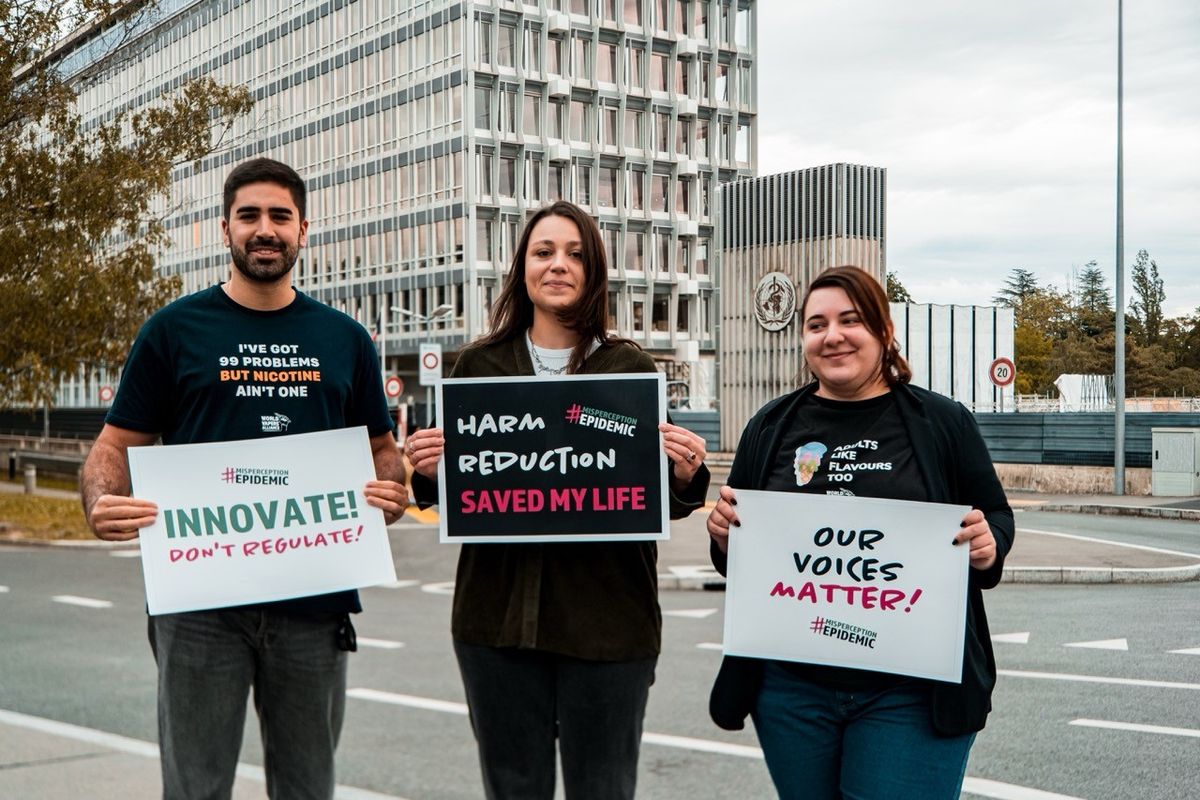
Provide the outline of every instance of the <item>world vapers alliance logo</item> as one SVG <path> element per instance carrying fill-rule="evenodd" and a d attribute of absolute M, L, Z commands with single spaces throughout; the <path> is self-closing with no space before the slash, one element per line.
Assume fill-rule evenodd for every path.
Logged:
<path fill-rule="evenodd" d="M 759 324 L 765 329 L 772 332 L 781 330 L 792 322 L 796 309 L 796 289 L 790 278 L 782 272 L 770 272 L 760 280 L 754 292 L 754 311 Z"/>
<path fill-rule="evenodd" d="M 820 442 L 808 442 L 795 450 L 794 467 L 797 486 L 805 486 L 810 482 L 819 468 L 823 457 L 829 448 Z"/>
<path fill-rule="evenodd" d="M 291 422 L 290 418 L 281 413 L 260 416 L 261 430 L 265 433 L 286 433 Z"/>

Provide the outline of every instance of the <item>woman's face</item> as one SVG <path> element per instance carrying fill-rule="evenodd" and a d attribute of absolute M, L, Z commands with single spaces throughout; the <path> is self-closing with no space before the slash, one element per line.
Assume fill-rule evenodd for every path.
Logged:
<path fill-rule="evenodd" d="M 867 327 L 845 291 L 835 287 L 824 287 L 811 292 L 804 310 L 803 347 L 806 361 L 819 382 L 818 394 L 834 399 L 847 400 L 865 399 L 881 394 L 889 389 L 882 375 L 883 345 Z"/>
<path fill-rule="evenodd" d="M 583 291 L 585 276 L 581 236 L 577 225 L 571 219 L 550 213 L 538 221 L 533 230 L 525 254 L 525 288 L 537 314 L 547 314 L 553 316 L 577 303 Z"/>

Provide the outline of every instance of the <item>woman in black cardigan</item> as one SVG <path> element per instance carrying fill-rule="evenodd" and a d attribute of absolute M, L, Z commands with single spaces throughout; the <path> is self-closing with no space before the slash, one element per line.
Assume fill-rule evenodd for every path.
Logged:
<path fill-rule="evenodd" d="M 838 267 L 821 274 L 811 284 L 801 308 L 804 356 L 816 382 L 768 404 L 750 420 L 740 440 L 729 480 L 707 522 L 714 565 L 724 574 L 730 526 L 737 529 L 736 488 L 865 496 L 972 506 L 958 531 L 929 532 L 969 548 L 970 571 L 962 681 L 952 684 L 869 671 L 732 657 L 725 658 L 710 700 L 711 715 L 722 728 L 739 729 L 748 713 L 754 721 L 768 767 L 781 798 L 833 799 L 842 797 L 934 800 L 958 798 L 975 733 L 984 727 L 996 674 L 981 591 L 997 585 L 1015 533 L 1012 514 L 972 415 L 961 404 L 908 384 L 911 374 L 895 343 L 887 298 L 877 281 L 856 267 Z M 856 455 L 860 470 L 831 471 L 827 452 Z"/>
<path fill-rule="evenodd" d="M 602 542 L 464 544 L 460 552 L 452 614 L 452 634 L 480 756 L 485 794 L 489 799 L 552 800 L 555 792 L 555 743 L 561 756 L 567 800 L 633 800 L 643 717 L 661 643 L 661 615 L 657 599 L 656 544 L 652 541 Z M 607 266 L 602 238 L 594 220 L 576 205 L 559 201 L 536 212 L 527 222 L 501 293 L 491 312 L 490 333 L 461 352 L 450 376 L 467 378 L 655 372 L 654 361 L 635 344 L 608 334 Z M 668 485 L 671 518 L 682 518 L 704 503 L 708 485 L 703 438 L 677 425 L 658 426 L 670 465 Z M 415 497 L 422 507 L 437 501 L 436 470 L 444 448 L 443 431 L 432 429 L 416 432 L 407 442 Z"/>

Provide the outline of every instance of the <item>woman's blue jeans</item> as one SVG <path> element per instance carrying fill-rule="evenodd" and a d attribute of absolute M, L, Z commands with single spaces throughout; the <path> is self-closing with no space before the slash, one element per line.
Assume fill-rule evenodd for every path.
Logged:
<path fill-rule="evenodd" d="M 781 800 L 956 800 L 959 796 L 974 735 L 942 737 L 932 728 L 929 687 L 916 680 L 891 688 L 865 692 L 836 690 L 794 675 L 777 663 L 766 663 L 758 702 L 752 715 L 769 771 Z"/>

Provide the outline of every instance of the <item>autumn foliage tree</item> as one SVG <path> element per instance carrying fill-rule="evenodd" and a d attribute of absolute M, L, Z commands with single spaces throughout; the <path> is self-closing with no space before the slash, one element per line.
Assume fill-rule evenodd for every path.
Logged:
<path fill-rule="evenodd" d="M 1072 291 L 1060 291 L 1052 286 L 1041 286 L 1033 272 L 1014 268 L 994 302 L 1014 308 L 1015 333 L 1016 389 L 1019 394 L 1053 394 L 1053 381 L 1063 373 L 1113 374 L 1115 354 L 1115 313 L 1106 275 L 1091 261 L 1075 277 Z M 1200 308 L 1193 316 L 1165 320 L 1161 307 L 1166 294 L 1156 265 L 1142 249 L 1133 266 L 1134 298 L 1130 314 L 1125 314 L 1126 340 L 1126 386 L 1129 396 L 1200 396 Z"/>
<path fill-rule="evenodd" d="M 167 243 L 165 221 L 172 169 L 210 154 L 252 102 L 246 89 L 226 87 L 206 79 L 193 80 L 147 107 L 124 110 L 103 119 L 83 119 L 74 107 L 78 89 L 87 82 L 105 81 L 114 59 L 124 58 L 134 44 L 129 34 L 154 11 L 153 3 L 101 0 L 56 3 L 39 0 L 0 0 L 0 315 L 4 329 L 0 342 L 0 406 L 48 404 L 58 380 L 85 365 L 119 365 L 144 318 L 178 291 L 178 283 L 155 274 L 156 256 Z M 73 74 L 64 74 L 57 50 L 66 30 L 105 35 L 107 59 Z"/>

